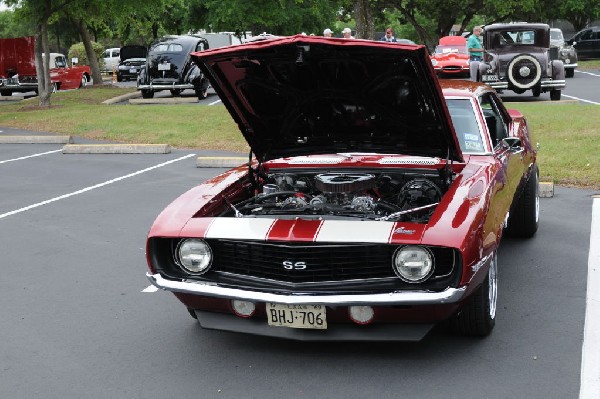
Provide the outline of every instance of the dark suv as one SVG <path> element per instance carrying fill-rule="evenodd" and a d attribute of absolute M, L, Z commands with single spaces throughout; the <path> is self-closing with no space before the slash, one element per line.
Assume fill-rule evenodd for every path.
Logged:
<path fill-rule="evenodd" d="M 584 29 L 575 34 L 568 42 L 568 43 L 573 45 L 576 49 L 580 58 L 600 58 L 600 27 L 598 26 L 588 28 Z"/>
<path fill-rule="evenodd" d="M 534 97 L 538 97 L 543 92 L 550 92 L 550 100 L 561 100 L 561 90 L 565 88 L 565 68 L 563 62 L 559 60 L 556 48 L 550 49 L 550 29 L 547 24 L 535 23 L 512 23 L 510 24 L 495 24 L 486 26 L 484 30 L 483 41 L 485 51 L 483 61 L 471 66 L 477 73 L 477 80 L 486 83 L 498 91 L 509 90 L 519 94 L 531 90 Z"/>

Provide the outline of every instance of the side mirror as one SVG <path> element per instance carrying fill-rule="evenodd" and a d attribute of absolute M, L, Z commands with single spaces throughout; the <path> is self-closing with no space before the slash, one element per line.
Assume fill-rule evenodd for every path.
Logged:
<path fill-rule="evenodd" d="M 510 149 L 518 149 L 522 148 L 522 144 L 520 139 L 515 137 L 507 137 L 502 140 L 503 145 Z"/>

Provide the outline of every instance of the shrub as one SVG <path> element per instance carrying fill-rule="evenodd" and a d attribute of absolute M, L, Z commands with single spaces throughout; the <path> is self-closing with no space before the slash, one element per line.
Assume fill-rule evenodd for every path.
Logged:
<path fill-rule="evenodd" d="M 68 52 L 68 57 L 69 61 L 73 58 L 78 58 L 78 65 L 89 65 L 89 63 L 83 43 L 79 42 L 71 46 Z M 104 51 L 104 46 L 101 44 L 96 42 L 92 42 L 92 46 L 95 54 L 96 54 L 101 70 L 103 67 L 104 61 L 103 57 Z"/>

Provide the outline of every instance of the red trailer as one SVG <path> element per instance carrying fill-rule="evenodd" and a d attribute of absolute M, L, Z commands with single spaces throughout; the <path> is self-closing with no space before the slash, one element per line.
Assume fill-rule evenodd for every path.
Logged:
<path fill-rule="evenodd" d="M 38 92 L 38 86 L 34 50 L 35 40 L 33 36 L 16 38 L 0 39 L 0 96 L 10 96 L 15 92 L 26 92 L 33 91 Z M 86 85 L 90 81 L 91 73 L 89 66 L 68 66 L 66 58 L 63 54 L 55 53 L 50 53 L 50 75 L 53 91 L 79 88 Z"/>

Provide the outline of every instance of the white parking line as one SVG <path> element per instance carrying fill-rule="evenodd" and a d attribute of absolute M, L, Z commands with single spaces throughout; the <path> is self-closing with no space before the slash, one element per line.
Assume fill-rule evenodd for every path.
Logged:
<path fill-rule="evenodd" d="M 63 150 L 61 149 L 57 150 L 56 150 L 30 155 L 17 158 L 0 161 L 0 164 L 16 161 L 45 155 L 53 153 L 61 152 Z"/>
<path fill-rule="evenodd" d="M 597 77 L 600 77 L 600 74 L 590 73 L 592 72 L 586 72 L 577 70 L 574 72 L 576 72 L 589 75 Z"/>
<path fill-rule="evenodd" d="M 598 399 L 600 390 L 600 198 L 593 199 L 592 224 L 590 239 L 590 250 L 589 254 L 585 321 L 582 353 L 580 399 Z"/>
<path fill-rule="evenodd" d="M 220 100 L 220 99 L 213 102 L 208 104 L 210 106 L 223 102 Z"/>
<path fill-rule="evenodd" d="M 561 95 L 564 97 L 565 97 L 573 99 L 584 102 L 596 105 L 600 105 L 600 103 L 588 100 L 582 99 L 577 97 L 571 96 L 564 94 Z"/>
<path fill-rule="evenodd" d="M 45 205 L 64 199 L 90 191 L 125 179 L 144 173 L 188 158 L 196 156 L 196 154 L 188 154 L 188 155 L 172 160 L 160 164 L 123 176 L 113 179 L 70 193 L 44 201 L 22 208 L 2 214 L 0 214 L 0 219 L 36 208 Z"/>

